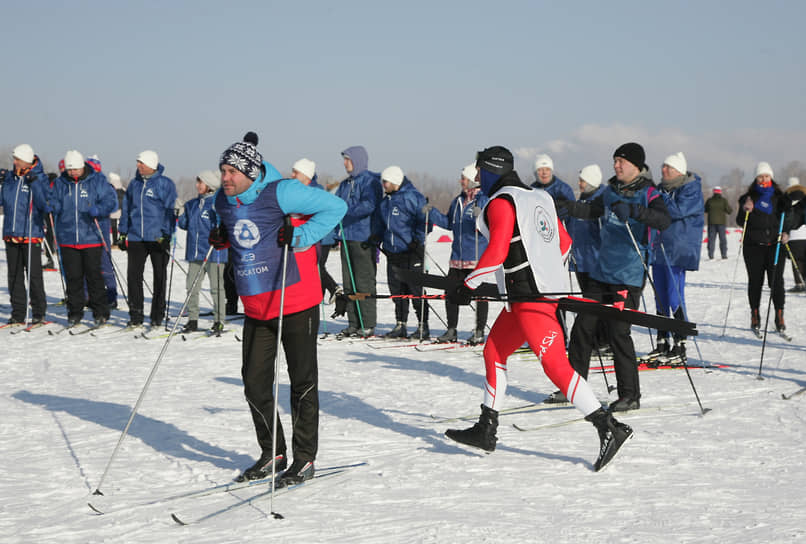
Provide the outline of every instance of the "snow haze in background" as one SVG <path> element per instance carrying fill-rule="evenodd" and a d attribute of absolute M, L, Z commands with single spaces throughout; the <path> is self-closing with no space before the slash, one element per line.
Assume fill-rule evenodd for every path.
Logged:
<path fill-rule="evenodd" d="M 698 323 L 699 337 L 689 344 L 690 361 L 726 367 L 690 372 L 707 414 L 702 416 L 684 370 L 641 371 L 642 410 L 618 417 L 635 428 L 635 436 L 603 473 L 592 472 L 599 445 L 594 427 L 584 421 L 527 432 L 517 431 L 512 424 L 533 428 L 581 417 L 572 407 L 501 415 L 497 450 L 489 455 L 454 444 L 442 435 L 447 428 L 471 426 L 482 401 L 483 361 L 477 350 L 418 351 L 410 347 L 375 349 L 363 342 L 321 341 L 319 351 L 321 416 L 317 469 L 363 462 L 367 464 L 276 497 L 273 506 L 285 519 L 271 517 L 268 496 L 238 508 L 229 508 L 258 493 L 258 489 L 137 507 L 143 502 L 231 481 L 259 455 L 240 377 L 240 345 L 231 331 L 218 339 L 173 340 L 102 486 L 105 497 L 91 497 L 165 339 L 143 340 L 115 333 L 100 337 L 1 332 L 0 447 L 0 542 L 190 542 L 194 544 L 251 541 L 292 542 L 737 542 L 794 542 L 806 539 L 806 473 L 803 469 L 806 395 L 781 400 L 806 384 L 806 296 L 787 294 L 786 316 L 792 344 L 771 333 L 767 340 L 762 381 L 757 379 L 761 342 L 750 333 L 743 263 L 739 263 L 725 337 L 721 335 L 738 249 L 738 233 L 729 234 L 730 259 L 709 261 L 704 254 L 700 271 L 688 274 L 687 298 L 691 320 Z M 554 389 L 530 354 L 510 358 L 506 408 L 540 402 Z M 50 316 L 64 323 L 59 274 L 45 272 Z M 445 269 L 451 244 L 434 242 L 440 233 L 433 233 L 427 252 Z M 392 302 L 380 300 L 378 332 L 390 331 L 395 322 Z M 283 367 L 280 379 L 280 416 L 290 433 L 287 376 Z M 176 269 L 173 278 L 172 312 L 179 311 L 186 278 Z M 591 372 L 591 385 L 601 400 L 610 402 L 601 373 Z M 646 329 L 632 329 L 638 353 L 651 349 Z M 430 324 L 434 334 L 445 330 L 435 314 L 445 317 L 443 302 L 435 302 Z M 224 510 L 199 524 L 181 528 L 170 519 L 172 512 L 189 521 Z M 468 308 L 460 313 L 460 335 L 468 336 L 473 322 Z M 378 270 L 378 293 L 388 293 L 383 257 Z M 3 279 L 0 320 L 9 318 L 8 293 Z M 335 278 L 341 279 L 336 252 L 327 262 Z M 327 321 L 329 333 L 343 328 L 345 320 Z M 104 516 L 92 514 L 88 500 L 108 510 Z M 126 254 L 114 251 L 115 262 L 125 271 Z M 112 321 L 123 325 L 129 316 L 116 309 Z M 470 420 L 446 423 L 434 419 L 465 415 Z M 649 312 L 654 312 L 650 286 L 644 292 Z M 6 277 L 5 252 L 1 252 L 0 277 Z M 786 270 L 787 288 L 793 285 L 790 268 Z M 762 319 L 769 298 L 764 289 Z M 490 323 L 501 307 L 492 307 Z M 210 306 L 203 294 L 202 311 Z"/>

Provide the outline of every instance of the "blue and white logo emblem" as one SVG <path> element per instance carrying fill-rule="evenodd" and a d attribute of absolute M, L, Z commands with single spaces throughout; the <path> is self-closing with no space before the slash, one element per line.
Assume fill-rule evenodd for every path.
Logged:
<path fill-rule="evenodd" d="M 234 227 L 233 232 L 238 244 L 242 247 L 247 248 L 253 248 L 260 240 L 260 235 L 258 227 L 250 220 L 246 219 L 242 219 L 237 221 Z"/>

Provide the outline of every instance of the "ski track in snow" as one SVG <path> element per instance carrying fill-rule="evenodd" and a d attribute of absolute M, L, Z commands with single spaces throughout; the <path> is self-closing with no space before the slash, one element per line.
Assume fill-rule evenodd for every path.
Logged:
<path fill-rule="evenodd" d="M 422 352 L 412 349 L 370 349 L 358 342 L 320 341 L 320 467 L 367 462 L 341 477 L 314 483 L 274 498 L 274 507 L 285 519 L 271 517 L 268 496 L 191 526 L 179 527 L 169 518 L 172 511 L 191 520 L 232 505 L 264 490 L 247 490 L 144 506 L 139 503 L 230 481 L 259 454 L 240 379 L 240 345 L 232 335 L 189 342 L 174 338 L 102 486 L 104 497 L 91 497 L 165 339 L 141 340 L 126 334 L 55 336 L 0 331 L 2 380 L 0 399 L 0 542 L 240 542 L 249 539 L 276 542 L 714 542 L 794 542 L 806 539 L 806 472 L 802 467 L 806 414 L 806 395 L 781 400 L 806 384 L 806 295 L 787 293 L 786 316 L 793 343 L 768 335 L 762 380 L 756 380 L 762 343 L 750 333 L 743 262 L 739 264 L 725 337 L 721 336 L 737 251 L 738 233 L 729 234 L 730 259 L 709 261 L 704 254 L 700 271 L 688 273 L 687 298 L 691 320 L 697 322 L 700 336 L 688 345 L 691 362 L 719 363 L 728 368 L 690 371 L 707 414 L 702 416 L 683 370 L 641 371 L 642 405 L 661 409 L 623 415 L 636 434 L 605 472 L 591 471 L 599 445 L 594 429 L 586 422 L 521 433 L 512 424 L 532 427 L 581 417 L 574 409 L 502 414 L 497 451 L 488 455 L 452 443 L 442 435 L 447 428 L 470 426 L 472 421 L 440 423 L 431 419 L 476 413 L 482 398 L 483 363 L 480 354 L 457 350 Z M 506 407 L 538 402 L 555 389 L 529 354 L 510 358 Z M 45 272 L 50 318 L 65 323 L 58 273 Z M 280 369 L 280 416 L 290 433 L 287 374 Z M 380 300 L 378 333 L 394 326 L 392 302 Z M 185 294 L 185 278 L 174 270 L 172 312 L 178 312 Z M 429 252 L 445 268 L 451 244 L 429 243 Z M 651 350 L 647 330 L 632 329 L 638 354 Z M 591 372 L 590 381 L 600 399 L 609 401 L 601 374 Z M 8 320 L 10 309 L 5 282 L 0 287 L 0 320 Z M 461 309 L 460 336 L 470 334 L 471 310 Z M 378 267 L 379 293 L 387 293 L 384 257 Z M 128 318 L 122 298 L 112 320 L 123 325 Z M 334 278 L 341 279 L 336 252 L 327 262 Z M 88 500 L 111 511 L 99 516 L 89 511 Z M 440 335 L 445 326 L 432 314 L 431 331 Z M 326 323 L 330 333 L 346 326 L 341 319 Z M 650 285 L 644 294 L 649 311 L 655 312 Z M 125 253 L 113 252 L 119 268 L 125 271 Z M 2 251 L 0 277 L 6 278 L 6 259 Z M 444 317 L 444 304 L 435 302 L 435 312 Z M 770 295 L 764 289 L 762 319 Z M 794 284 L 787 262 L 786 286 Z M 501 307 L 492 305 L 490 323 Z M 201 296 L 202 312 L 210 302 Z"/>

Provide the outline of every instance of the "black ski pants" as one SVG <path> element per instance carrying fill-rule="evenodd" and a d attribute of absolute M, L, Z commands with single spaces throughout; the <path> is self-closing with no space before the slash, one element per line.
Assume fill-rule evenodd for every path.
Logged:
<path fill-rule="evenodd" d="M 151 323 L 162 323 L 165 311 L 166 298 L 167 268 L 170 256 L 159 243 L 150 241 L 133 242 L 128 241 L 128 256 L 127 279 L 129 290 L 130 319 L 134 322 L 142 322 L 144 314 L 144 296 L 143 289 L 145 261 L 150 256 L 153 276 L 152 297 L 150 312 Z"/>
<path fill-rule="evenodd" d="M 745 243 L 742 249 L 748 277 L 748 299 L 751 309 L 759 309 L 761 300 L 761 294 L 765 273 L 767 278 L 767 282 L 772 294 L 772 302 L 776 310 L 784 308 L 785 292 L 783 275 L 784 269 L 784 247 L 780 248 L 777 268 L 775 262 L 776 244 L 766 245 L 751 244 Z"/>
<path fill-rule="evenodd" d="M 99 246 L 79 249 L 63 246 L 61 250 L 66 287 L 68 319 L 81 320 L 83 316 L 86 302 L 84 287 L 86 280 L 86 285 L 90 308 L 94 318 L 109 318 L 109 309 L 103 277 L 101 273 L 101 259 L 104 249 Z"/>
<path fill-rule="evenodd" d="M 423 259 L 418 251 L 407 251 L 399 253 L 387 253 L 387 279 L 389 290 L 392 295 L 410 295 L 421 298 L 423 291 L 422 286 L 411 284 L 401 281 L 394 272 L 394 268 L 423 272 Z M 394 298 L 395 317 L 398 322 L 407 323 L 409 308 L 409 298 Z M 429 307 L 426 300 L 416 297 L 412 302 L 419 323 L 428 324 Z"/>
<path fill-rule="evenodd" d="M 617 320 L 601 320 L 593 314 L 580 313 L 577 316 L 572 329 L 568 348 L 571 365 L 578 374 L 587 380 L 591 353 L 596 343 L 596 334 L 600 321 L 604 323 L 606 335 L 613 352 L 614 366 L 617 379 L 617 388 L 619 397 L 638 401 L 641 397 L 639 379 L 634 345 L 631 336 L 631 326 L 628 322 Z M 591 278 L 586 293 L 586 297 L 608 304 L 624 301 L 624 308 L 637 309 L 640 302 L 642 287 L 607 284 Z M 627 290 L 626 299 L 617 292 Z"/>
<path fill-rule="evenodd" d="M 314 461 L 318 448 L 318 425 L 319 409 L 318 386 L 317 339 L 319 323 L 319 305 L 309 309 L 283 317 L 282 341 L 290 383 L 290 397 L 292 428 L 292 449 L 294 461 Z M 242 355 L 242 375 L 246 399 L 250 408 L 258 441 L 263 454 L 270 454 L 272 450 L 272 439 L 274 399 L 274 369 L 277 346 L 278 318 L 266 321 L 254 319 L 247 316 L 244 321 Z M 282 425 L 278 416 L 277 437 L 277 453 L 286 454 L 287 447 Z"/>
<path fill-rule="evenodd" d="M 364 242 L 352 241 L 342 242 L 341 255 L 343 288 L 345 294 L 362 293 L 377 294 L 376 285 L 376 274 L 377 266 L 376 257 L 377 247 Z M 367 329 L 376 327 L 377 306 L 375 298 L 369 298 L 347 305 L 347 311 L 348 322 L 350 327 Z"/>
<path fill-rule="evenodd" d="M 26 278 L 28 270 L 29 249 L 31 253 L 30 282 L 30 302 L 33 319 L 43 319 L 46 311 L 46 297 L 44 287 L 41 258 L 41 244 L 18 243 L 7 241 L 6 243 L 8 288 L 12 307 L 11 318 L 16 321 L 21 322 L 25 320 L 26 314 L 26 307 L 28 294 L 26 290 Z"/>

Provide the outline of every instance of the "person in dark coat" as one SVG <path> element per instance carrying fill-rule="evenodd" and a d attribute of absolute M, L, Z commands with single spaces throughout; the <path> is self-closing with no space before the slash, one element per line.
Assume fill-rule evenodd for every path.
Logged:
<path fill-rule="evenodd" d="M 560 199 L 573 201 L 575 197 L 572 188 L 561 179 L 554 175 L 554 166 L 553 161 L 549 155 L 541 154 L 536 159 L 534 166 L 535 180 L 530 187 L 546 190 L 555 202 Z M 564 223 L 567 216 L 566 210 L 558 210 L 559 217 Z"/>
<path fill-rule="evenodd" d="M 789 235 L 789 252 L 788 256 L 792 262 L 792 270 L 795 281 L 795 286 L 789 292 L 802 292 L 806 291 L 806 283 L 804 283 L 804 277 L 806 274 L 806 225 L 802 225 L 798 227 L 791 227 Z M 798 177 L 790 177 L 788 181 L 788 186 L 785 192 L 792 201 L 794 207 L 796 205 L 798 210 L 805 205 L 804 198 L 806 195 L 806 187 L 800 185 Z M 793 214 L 793 219 L 797 220 L 796 214 L 797 210 Z"/>
<path fill-rule="evenodd" d="M 785 216 L 791 202 L 774 180 L 772 167 L 766 162 L 758 162 L 755 173 L 755 179 L 748 189 L 739 199 L 739 211 L 736 219 L 737 223 L 743 224 L 747 213 L 747 219 L 742 250 L 748 277 L 747 293 L 751 312 L 751 328 L 756 335 L 760 335 L 760 314 L 761 292 L 765 274 L 772 293 L 772 300 L 775 310 L 775 330 L 782 331 L 786 329 L 784 317 L 785 292 L 783 277 L 784 267 L 780 265 L 783 259 L 779 257 L 779 266 L 775 265 L 777 247 L 780 233 L 781 237 L 780 241 L 783 245 L 788 242 L 788 227 Z"/>
<path fill-rule="evenodd" d="M 722 259 L 728 259 L 728 250 L 726 232 L 727 217 L 734 212 L 728 201 L 723 197 L 721 187 L 717 186 L 713 190 L 713 195 L 705 202 L 704 209 L 708 217 L 708 237 L 707 248 L 709 260 L 714 258 L 717 236 L 719 240 L 719 247 Z"/>
<path fill-rule="evenodd" d="M 372 218 L 372 232 L 369 243 L 375 245 L 379 244 L 387 260 L 387 279 L 391 295 L 412 295 L 416 297 L 422 297 L 422 286 L 409 284 L 399 279 L 394 272 L 394 268 L 422 271 L 424 258 L 426 235 L 426 222 L 425 211 L 427 200 L 415 187 L 398 166 L 389 166 L 381 172 L 381 179 L 385 194 Z M 408 338 L 407 323 L 409 307 L 409 299 L 397 297 L 394 301 L 395 308 L 396 326 L 384 336 L 388 338 Z M 431 338 L 428 320 L 429 308 L 426 300 L 414 298 L 414 307 L 418 322 L 418 328 L 411 336 L 421 341 Z"/>

